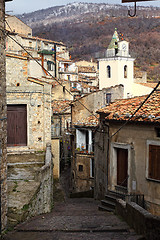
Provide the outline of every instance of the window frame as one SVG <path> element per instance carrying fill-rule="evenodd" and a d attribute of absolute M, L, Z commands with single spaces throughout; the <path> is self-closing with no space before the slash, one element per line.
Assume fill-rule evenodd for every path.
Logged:
<path fill-rule="evenodd" d="M 157 146 L 159 146 L 160 148 L 160 141 L 148 140 L 147 141 L 147 156 L 146 171 L 146 179 L 152 181 L 156 182 L 160 182 L 160 179 L 157 179 L 150 177 L 149 170 L 150 170 L 149 166 L 150 167 L 149 163 L 150 164 L 149 154 L 150 156 L 149 152 L 150 148 L 150 145 Z"/>

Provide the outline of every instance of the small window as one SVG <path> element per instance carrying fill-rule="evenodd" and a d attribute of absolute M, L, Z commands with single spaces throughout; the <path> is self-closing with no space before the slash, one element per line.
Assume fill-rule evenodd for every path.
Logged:
<path fill-rule="evenodd" d="M 106 93 L 106 105 L 109 105 L 111 102 L 111 93 Z"/>
<path fill-rule="evenodd" d="M 63 93 L 65 93 L 65 86 L 63 86 Z"/>
<path fill-rule="evenodd" d="M 79 165 L 79 172 L 83 172 L 83 165 Z"/>
<path fill-rule="evenodd" d="M 149 160 L 148 173 L 148 177 L 155 180 L 160 180 L 160 146 L 158 145 L 149 145 Z"/>
<path fill-rule="evenodd" d="M 155 128 L 156 132 L 156 135 L 159 139 L 160 137 L 160 128 Z"/>
<path fill-rule="evenodd" d="M 67 75 L 67 80 L 70 81 L 70 75 Z"/>
<path fill-rule="evenodd" d="M 107 69 L 107 78 L 111 78 L 111 68 L 108 64 Z"/>
<path fill-rule="evenodd" d="M 47 64 L 47 70 L 50 71 L 54 71 L 54 63 L 50 61 L 48 61 Z"/>
<path fill-rule="evenodd" d="M 124 68 L 124 78 L 127 78 L 127 65 L 125 65 Z"/>

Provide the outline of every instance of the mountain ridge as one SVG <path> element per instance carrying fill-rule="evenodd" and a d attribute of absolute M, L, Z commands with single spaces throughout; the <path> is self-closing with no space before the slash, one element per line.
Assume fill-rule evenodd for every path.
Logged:
<path fill-rule="evenodd" d="M 136 58 L 136 66 L 142 70 L 148 72 L 149 79 L 153 79 L 156 80 L 160 74 L 160 60 L 159 62 L 160 51 L 158 47 L 160 40 L 160 8 L 156 7 L 137 7 L 137 17 L 133 18 L 128 18 L 128 9 L 126 6 L 105 4 L 82 3 L 72 4 L 74 3 L 66 5 L 58 7 L 58 6 L 44 10 L 40 10 L 29 14 L 24 14 L 18 17 L 27 24 L 33 28 L 33 35 L 61 42 L 67 45 L 72 56 L 73 61 L 74 60 L 84 59 L 89 60 L 94 57 L 97 52 L 103 53 L 109 45 L 115 28 L 117 28 L 119 33 L 123 33 L 124 39 L 130 42 L 130 48 Z"/>

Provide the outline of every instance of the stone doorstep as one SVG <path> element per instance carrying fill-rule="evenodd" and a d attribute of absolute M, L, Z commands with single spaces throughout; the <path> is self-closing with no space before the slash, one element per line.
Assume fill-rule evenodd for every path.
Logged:
<path fill-rule="evenodd" d="M 72 233 L 77 232 L 130 232 L 129 229 L 125 228 L 116 228 L 100 229 L 91 229 L 93 228 L 89 229 L 29 229 L 31 230 L 15 228 L 16 231 L 19 232 L 74 232 Z"/>

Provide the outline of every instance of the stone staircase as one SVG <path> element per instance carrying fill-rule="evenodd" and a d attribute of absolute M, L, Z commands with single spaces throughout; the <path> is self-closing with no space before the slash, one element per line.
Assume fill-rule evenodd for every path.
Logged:
<path fill-rule="evenodd" d="M 115 190 L 116 191 L 108 190 L 104 200 L 101 200 L 101 205 L 97 207 L 99 208 L 98 209 L 102 211 L 114 212 L 115 210 L 116 205 L 116 201 L 117 199 L 121 199 L 125 200 L 126 195 L 127 193 L 127 189 L 123 187 L 119 186 L 117 186 L 116 185 Z"/>

